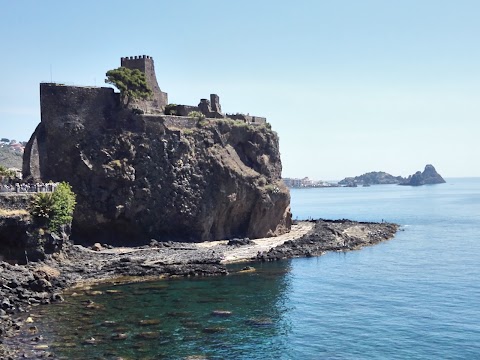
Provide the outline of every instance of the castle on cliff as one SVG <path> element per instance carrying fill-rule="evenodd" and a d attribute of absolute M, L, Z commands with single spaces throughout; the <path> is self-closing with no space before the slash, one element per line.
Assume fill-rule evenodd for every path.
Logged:
<path fill-rule="evenodd" d="M 87 128 L 93 131 L 100 131 L 125 126 L 135 131 L 148 132 L 151 127 L 163 126 L 173 129 L 192 129 L 198 127 L 198 119 L 188 116 L 193 111 L 199 112 L 209 119 L 230 119 L 243 122 L 252 125 L 259 125 L 266 124 L 266 118 L 242 114 L 226 114 L 222 113 L 218 95 L 212 93 L 209 99 L 201 99 L 197 106 L 187 105 L 174 105 L 168 103 L 168 94 L 160 89 L 156 78 L 153 58 L 146 55 L 121 58 L 121 66 L 131 69 L 137 69 L 144 73 L 146 77 L 147 84 L 152 91 L 152 96 L 146 100 L 132 100 L 128 106 L 135 111 L 126 111 L 120 100 L 120 94 L 110 87 L 72 86 L 55 83 L 40 83 L 41 122 L 32 136 L 25 149 L 23 161 L 23 177 L 30 180 L 47 181 L 54 178 L 49 172 L 47 164 L 51 164 L 51 157 L 47 153 L 54 150 L 48 148 L 46 141 L 47 135 L 59 131 L 73 135 L 82 131 Z"/>
<path fill-rule="evenodd" d="M 168 94 L 160 89 L 156 77 L 153 58 L 147 55 L 122 57 L 120 66 L 131 69 L 137 69 L 145 74 L 147 83 L 153 94 L 151 98 L 147 100 L 135 100 L 131 104 L 146 114 L 163 114 L 177 116 L 187 117 L 190 112 L 195 111 L 203 113 L 206 118 L 228 118 L 243 121 L 250 124 L 266 124 L 266 118 L 257 116 L 252 116 L 238 113 L 234 114 L 226 114 L 222 113 L 219 96 L 215 94 L 210 94 L 210 99 L 202 98 L 197 106 L 187 105 L 180 105 L 168 106 Z"/>

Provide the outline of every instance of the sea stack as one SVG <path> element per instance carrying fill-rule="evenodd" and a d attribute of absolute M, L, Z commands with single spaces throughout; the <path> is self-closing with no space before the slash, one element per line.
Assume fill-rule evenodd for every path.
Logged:
<path fill-rule="evenodd" d="M 439 175 L 433 165 L 427 164 L 423 172 L 418 171 L 414 174 L 409 176 L 404 182 L 400 183 L 400 185 L 418 186 L 430 184 L 434 184 L 447 183 L 440 174 Z"/>

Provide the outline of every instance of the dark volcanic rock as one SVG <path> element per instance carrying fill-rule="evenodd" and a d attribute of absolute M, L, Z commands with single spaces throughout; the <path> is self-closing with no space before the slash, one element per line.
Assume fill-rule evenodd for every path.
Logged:
<path fill-rule="evenodd" d="M 73 237 L 112 243 L 136 244 L 141 241 L 146 243 L 152 238 L 164 240 L 199 241 L 238 237 L 256 238 L 281 234 L 290 228 L 289 192 L 281 179 L 281 164 L 277 134 L 264 126 L 247 126 L 243 123 L 229 120 L 207 120 L 196 124 L 194 119 L 184 119 L 188 125 L 176 124 L 174 117 L 146 115 L 137 115 L 121 107 L 112 89 L 71 87 L 52 84 L 41 84 L 41 122 L 27 145 L 24 160 L 24 176 L 56 181 L 69 181 L 77 195 L 77 205 L 74 216 Z"/>
<path fill-rule="evenodd" d="M 255 243 L 248 238 L 241 239 L 235 238 L 230 240 L 229 240 L 227 244 L 229 246 L 241 246 L 250 245 Z"/>
<path fill-rule="evenodd" d="M 400 183 L 400 185 L 404 185 L 417 186 L 429 184 L 440 184 L 446 182 L 441 175 L 437 173 L 433 165 L 427 164 L 423 172 L 418 171 L 414 174 L 409 176 L 404 182 Z"/>
<path fill-rule="evenodd" d="M 4 259 L 24 264 L 30 261 L 35 261 L 44 260 L 47 255 L 60 252 L 63 248 L 69 244 L 70 225 L 63 226 L 59 236 L 55 233 L 45 232 L 33 224 L 29 215 L 25 215 L 5 216 L 0 216 L 0 259 Z"/>
<path fill-rule="evenodd" d="M 287 241 L 281 245 L 271 249 L 267 252 L 259 253 L 256 259 L 260 261 L 272 261 L 296 257 L 309 257 L 322 255 L 325 251 L 346 251 L 359 249 L 365 246 L 373 245 L 392 238 L 400 227 L 396 224 L 390 223 L 383 223 L 358 222 L 347 220 L 316 220 L 315 225 L 312 231 L 298 239 Z"/>

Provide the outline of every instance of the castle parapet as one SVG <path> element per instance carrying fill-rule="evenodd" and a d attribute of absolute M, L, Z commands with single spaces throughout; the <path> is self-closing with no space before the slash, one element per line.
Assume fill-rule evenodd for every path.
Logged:
<path fill-rule="evenodd" d="M 266 118 L 264 117 L 254 116 L 237 113 L 238 114 L 227 114 L 226 117 L 235 120 L 243 121 L 249 124 L 254 125 L 262 125 L 267 123 Z"/>

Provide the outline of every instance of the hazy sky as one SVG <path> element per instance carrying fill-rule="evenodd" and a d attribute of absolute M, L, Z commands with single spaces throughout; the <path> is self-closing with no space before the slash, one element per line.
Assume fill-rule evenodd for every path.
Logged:
<path fill-rule="evenodd" d="M 122 56 L 149 55 L 154 58 L 158 81 L 162 90 L 168 92 L 170 103 L 194 105 L 211 93 L 218 93 L 224 112 L 242 112 L 266 117 L 280 137 L 284 176 L 332 180 L 378 170 L 406 176 L 432 162 L 443 176 L 480 176 L 477 157 L 480 153 L 480 34 L 480 1 L 404 0 L 340 0 L 282 1 L 278 0 L 102 1 L 18 1 L 0 0 L 2 19 L 0 23 L 1 42 L 0 71 L 0 136 L 27 141 L 40 120 L 39 99 L 39 82 L 50 81 L 79 85 L 103 85 L 106 70 L 118 67 Z"/>

